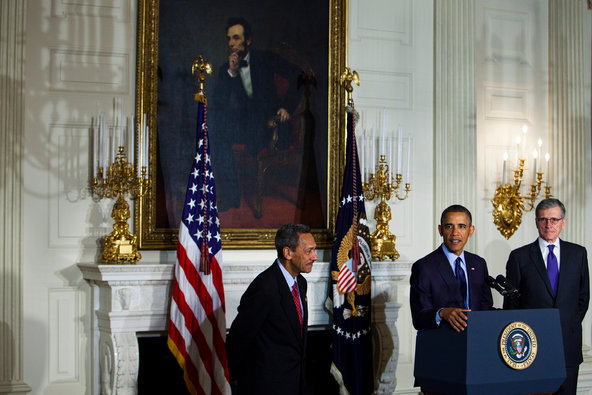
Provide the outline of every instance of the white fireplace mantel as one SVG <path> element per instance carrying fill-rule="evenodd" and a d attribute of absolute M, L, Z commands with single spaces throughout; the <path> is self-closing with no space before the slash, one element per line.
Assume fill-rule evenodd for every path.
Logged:
<path fill-rule="evenodd" d="M 91 263 L 78 263 L 84 277 L 92 286 L 92 305 L 96 315 L 92 317 L 94 343 L 92 360 L 93 382 L 93 393 L 107 395 L 129 395 L 137 393 L 137 381 L 139 366 L 138 334 L 149 332 L 165 332 L 167 328 L 171 284 L 174 274 L 174 264 L 142 263 L 134 265 L 107 265 Z M 401 305 L 397 302 L 396 293 L 397 283 L 409 275 L 411 265 L 388 262 L 374 262 L 373 267 L 373 301 L 374 345 L 377 376 L 377 394 L 391 394 L 396 387 L 395 370 L 397 363 L 396 345 L 398 341 L 394 326 Z M 270 263 L 254 265 L 236 264 L 224 264 L 224 274 L 227 327 L 232 322 L 241 296 L 253 278 L 267 267 Z M 306 275 L 309 285 L 308 290 L 310 327 L 328 327 L 331 318 L 325 307 L 329 270 L 329 263 L 317 262 L 312 273 Z"/>

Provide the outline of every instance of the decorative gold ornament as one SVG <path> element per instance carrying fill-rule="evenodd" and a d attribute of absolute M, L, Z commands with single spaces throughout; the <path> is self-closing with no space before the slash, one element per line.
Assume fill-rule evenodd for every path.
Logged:
<path fill-rule="evenodd" d="M 353 89 L 352 82 L 359 86 L 360 85 L 359 80 L 359 74 L 355 71 L 352 72 L 349 67 L 346 66 L 344 71 L 340 77 L 340 82 L 342 86 L 343 86 L 347 93 L 347 100 L 351 100 Z"/>
<path fill-rule="evenodd" d="M 522 216 L 522 212 L 529 212 L 534 209 L 536 200 L 540 194 L 543 174 L 542 172 L 536 172 L 536 179 L 535 184 L 530 184 L 530 191 L 525 197 L 521 194 L 520 190 L 525 168 L 525 159 L 519 159 L 520 164 L 518 169 L 514 171 L 513 185 L 509 183 L 497 187 L 494 197 L 491 201 L 494 209 L 492 214 L 494 223 L 499 231 L 506 239 L 510 238 L 521 224 Z M 551 197 L 551 186 L 545 185 L 545 198 Z"/>
<path fill-rule="evenodd" d="M 192 65 L 192 74 L 196 74 L 195 73 L 197 69 L 197 75 L 198 89 L 198 93 L 195 94 L 195 101 L 202 101 L 207 104 L 205 101 L 200 99 L 203 95 L 205 79 L 205 73 L 212 75 L 212 69 L 211 64 L 208 60 L 203 58 L 200 54 L 197 59 L 195 59 Z"/>
<path fill-rule="evenodd" d="M 410 184 L 406 182 L 404 196 L 400 195 L 402 175 L 397 173 L 393 179 L 389 172 L 389 166 L 386 162 L 385 155 L 380 155 L 380 160 L 376 168 L 375 174 L 370 174 L 368 182 L 363 184 L 363 190 L 367 200 L 381 199 L 375 209 L 374 216 L 377 224 L 375 232 L 370 236 L 372 257 L 381 260 L 387 257 L 394 261 L 400 257 L 395 247 L 396 236 L 389 231 L 389 222 L 392 218 L 390 206 L 386 202 L 391 199 L 393 192 L 398 200 L 405 200 L 408 196 L 410 189 Z"/>
<path fill-rule="evenodd" d="M 102 167 L 98 169 L 98 175 L 93 180 L 92 190 L 100 198 L 117 198 L 112 210 L 111 216 L 114 220 L 113 231 L 105 237 L 105 243 L 101 258 L 104 263 L 112 263 L 123 264 L 127 262 L 135 263 L 142 258 L 138 250 L 137 237 L 128 230 L 129 226 L 127 222 L 130 217 L 129 205 L 123 196 L 127 193 L 134 198 L 145 196 L 150 187 L 151 182 L 146 173 L 146 167 L 142 166 L 139 177 L 134 166 L 128 161 L 124 152 L 124 147 L 120 146 L 114 162 L 110 164 L 106 175 L 104 176 Z"/>

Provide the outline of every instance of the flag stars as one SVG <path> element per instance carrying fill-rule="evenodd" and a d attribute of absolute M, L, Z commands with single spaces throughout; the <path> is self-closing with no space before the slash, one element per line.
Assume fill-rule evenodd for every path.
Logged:
<path fill-rule="evenodd" d="M 200 225 L 203 224 L 204 220 L 204 218 L 201 214 L 197 219 L 197 221 Z"/>
<path fill-rule="evenodd" d="M 352 196 L 348 195 L 347 198 L 347 203 L 351 203 L 352 201 Z"/>
<path fill-rule="evenodd" d="M 193 192 L 191 193 L 195 193 L 197 190 L 197 186 L 196 184 L 192 184 L 191 188 L 188 188 Z"/>
<path fill-rule="evenodd" d="M 198 229 L 194 235 L 196 239 L 201 239 L 202 237 L 202 232 L 199 230 Z"/>
<path fill-rule="evenodd" d="M 193 220 L 193 216 L 192 214 L 188 214 L 187 219 L 186 217 L 186 221 L 190 224 L 192 223 L 194 219 Z"/>
<path fill-rule="evenodd" d="M 192 210 L 195 206 L 195 201 L 194 199 L 190 199 L 190 200 L 187 204 Z"/>
<path fill-rule="evenodd" d="M 195 168 L 194 169 L 192 173 L 193 177 L 196 178 L 199 176 L 199 171 L 197 167 Z"/>

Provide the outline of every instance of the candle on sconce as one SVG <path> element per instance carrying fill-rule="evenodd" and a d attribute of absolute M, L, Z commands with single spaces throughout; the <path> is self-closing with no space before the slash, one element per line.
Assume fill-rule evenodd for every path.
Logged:
<path fill-rule="evenodd" d="M 407 158 L 406 178 L 406 182 L 410 184 L 411 183 L 410 178 L 410 159 L 411 153 L 412 137 L 408 135 Z"/>
<path fill-rule="evenodd" d="M 124 100 L 123 96 L 121 96 L 120 101 L 120 137 L 119 146 L 124 146 L 125 144 L 124 131 Z"/>
<path fill-rule="evenodd" d="M 97 167 L 97 162 L 99 158 L 99 152 L 98 154 L 99 144 L 98 128 L 95 122 L 95 117 L 91 118 L 91 123 L 93 147 L 92 166 L 92 170 L 93 178 L 96 178 L 98 173 L 97 171 L 98 165 Z"/>
<path fill-rule="evenodd" d="M 373 173 L 375 171 L 376 161 L 376 139 L 374 127 L 372 127 L 371 130 L 371 159 L 369 162 L 370 167 L 371 165 L 371 171 L 369 172 Z"/>
<path fill-rule="evenodd" d="M 149 128 L 150 127 L 146 126 L 145 146 L 145 154 L 144 158 L 146 170 L 146 178 L 150 177 L 149 176 Z"/>
<path fill-rule="evenodd" d="M 539 138 L 537 143 L 538 147 L 538 157 L 541 157 L 542 158 L 541 154 L 542 144 L 542 140 Z"/>
<path fill-rule="evenodd" d="M 524 158 L 526 158 L 527 153 L 526 152 L 526 135 L 528 131 L 528 127 L 525 123 L 522 127 L 522 131 L 523 135 L 522 140 L 522 153 Z"/>
<path fill-rule="evenodd" d="M 98 122 L 99 132 L 99 168 L 104 168 L 104 166 L 106 159 L 106 153 L 105 151 L 107 147 L 105 140 L 104 122 L 103 113 L 100 113 Z"/>
<path fill-rule="evenodd" d="M 506 172 L 507 174 L 507 165 L 508 153 L 504 151 L 503 160 L 502 181 L 502 185 L 506 185 L 507 177 Z"/>
<path fill-rule="evenodd" d="M 132 113 L 131 117 L 131 121 L 129 126 L 128 124 L 128 139 L 127 137 L 128 145 L 128 153 L 129 161 L 133 166 L 134 162 L 134 157 L 135 153 L 134 140 L 135 120 L 135 117 Z"/>
<path fill-rule="evenodd" d="M 397 157 L 397 174 L 402 174 L 402 158 L 403 138 L 403 134 L 401 125 L 399 125 L 398 128 L 398 136 Z"/>
<path fill-rule="evenodd" d="M 538 153 L 536 149 L 533 152 L 533 183 L 536 183 L 537 175 L 536 177 L 537 169 L 537 161 Z"/>
<path fill-rule="evenodd" d="M 380 132 L 379 151 L 379 155 L 384 155 L 385 153 L 385 112 L 384 108 L 381 112 Z"/>
<path fill-rule="evenodd" d="M 139 138 L 138 147 L 139 152 L 138 159 L 138 169 L 137 169 L 139 179 L 141 176 L 141 170 L 144 163 L 144 158 L 146 154 L 144 150 L 145 149 L 144 144 L 145 139 L 146 117 L 145 112 L 142 117 L 142 122 L 138 126 L 138 140 Z"/>
<path fill-rule="evenodd" d="M 521 136 L 517 136 L 516 141 L 516 166 L 518 169 L 519 164 L 520 154 L 520 152 Z"/>
<path fill-rule="evenodd" d="M 393 135 L 391 134 L 389 134 L 388 139 L 388 144 L 389 150 L 388 155 L 389 155 L 388 159 L 389 167 L 389 171 L 392 177 L 394 159 L 393 158 Z"/>
<path fill-rule="evenodd" d="M 550 180 L 550 172 L 549 168 L 550 158 L 550 154 L 548 153 L 545 154 L 546 168 L 546 175 L 547 173 L 546 182 L 547 186 L 549 186 Z"/>

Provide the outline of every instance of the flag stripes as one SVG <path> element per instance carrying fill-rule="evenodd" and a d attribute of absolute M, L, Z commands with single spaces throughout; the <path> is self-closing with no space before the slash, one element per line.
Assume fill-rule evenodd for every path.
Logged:
<path fill-rule="evenodd" d="M 184 372 L 184 378 L 190 394 L 219 395 L 230 395 L 229 378 L 225 348 L 226 323 L 225 318 L 225 302 L 221 267 L 222 257 L 220 231 L 216 203 L 214 179 L 209 156 L 205 108 L 205 95 L 201 95 L 202 100 L 198 105 L 198 118 L 197 149 L 188 183 L 182 221 L 179 227 L 179 236 L 170 313 L 168 345 Z"/>

